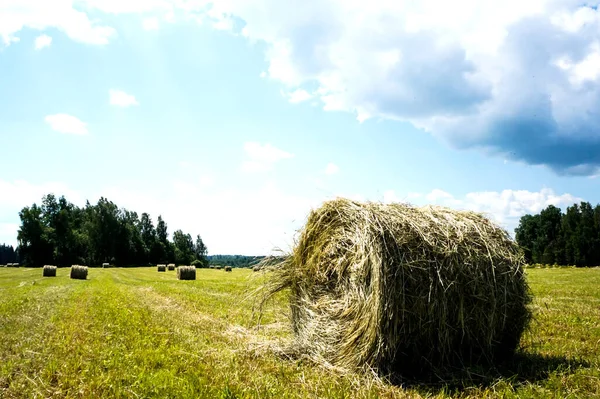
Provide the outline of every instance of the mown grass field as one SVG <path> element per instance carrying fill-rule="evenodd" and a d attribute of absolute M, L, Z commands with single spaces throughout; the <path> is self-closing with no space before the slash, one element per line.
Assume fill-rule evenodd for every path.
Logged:
<path fill-rule="evenodd" d="M 0 398 L 301 398 L 320 397 L 343 398 L 383 397 L 540 398 L 583 398 L 600 397 L 600 269 L 528 269 L 527 273 L 535 296 L 534 309 L 536 320 L 523 340 L 524 352 L 513 362 L 493 370 L 466 370 L 452 384 L 384 383 L 356 375 L 341 376 L 301 360 L 284 359 L 263 348 L 261 342 L 289 337 L 285 316 L 285 296 L 272 304 L 263 319 L 264 328 L 258 329 L 247 294 L 256 284 L 251 271 L 234 269 L 232 273 L 216 270 L 198 270 L 197 281 L 176 281 L 175 272 L 158 273 L 155 268 L 109 269 L 90 269 L 87 281 L 69 280 L 69 269 L 59 269 L 57 278 L 43 278 L 41 269 L 0 269 Z"/>

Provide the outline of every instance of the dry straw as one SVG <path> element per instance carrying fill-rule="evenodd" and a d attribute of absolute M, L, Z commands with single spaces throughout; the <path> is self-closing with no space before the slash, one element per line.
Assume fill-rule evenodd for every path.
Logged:
<path fill-rule="evenodd" d="M 173 263 L 167 265 L 169 271 L 171 271 L 175 270 L 175 264 L 171 264 Z"/>
<path fill-rule="evenodd" d="M 166 270 L 166 265 L 162 264 L 158 264 L 160 265 L 157 265 L 157 271 L 160 272 L 165 272 Z"/>
<path fill-rule="evenodd" d="M 381 373 L 397 372 L 410 373 L 472 363 L 489 363 L 514 353 L 531 316 L 527 306 L 530 296 L 523 269 L 524 261 L 521 251 L 505 231 L 480 214 L 431 206 L 419 208 L 403 204 L 364 203 L 343 199 L 337 199 L 323 204 L 321 208 L 312 211 L 293 251 L 289 256 L 263 260 L 262 266 L 273 271 L 263 289 L 262 304 L 274 294 L 286 288 L 290 288 L 291 320 L 295 338 L 293 348 L 316 361 L 346 369 L 354 369 L 367 366 Z"/>
<path fill-rule="evenodd" d="M 177 279 L 182 280 L 196 280 L 196 267 L 194 266 L 179 266 L 177 269 Z"/>
<path fill-rule="evenodd" d="M 76 265 L 72 265 L 70 271 L 70 278 L 73 279 L 80 279 L 84 280 L 87 279 L 88 271 L 88 267 L 86 266 Z"/>
<path fill-rule="evenodd" d="M 57 272 L 57 268 L 56 266 L 48 265 L 44 265 L 43 268 L 43 277 L 56 277 Z"/>
<path fill-rule="evenodd" d="M 232 272 L 232 267 L 230 266 L 226 266 L 224 269 L 225 272 Z"/>

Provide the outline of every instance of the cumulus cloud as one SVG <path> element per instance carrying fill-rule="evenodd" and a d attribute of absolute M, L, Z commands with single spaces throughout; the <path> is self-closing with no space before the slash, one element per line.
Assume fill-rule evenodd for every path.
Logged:
<path fill-rule="evenodd" d="M 312 95 L 310 94 L 306 91 L 302 89 L 296 89 L 290 93 L 285 95 L 288 99 L 289 102 L 294 104 L 303 102 L 308 100 L 312 98 Z"/>
<path fill-rule="evenodd" d="M 146 30 L 158 30 L 159 28 L 159 22 L 158 18 L 154 17 L 147 17 L 149 18 L 145 18 L 142 22 L 143 28 Z"/>
<path fill-rule="evenodd" d="M 249 173 L 256 172 L 264 172 L 272 169 L 274 164 L 282 160 L 292 158 L 293 154 L 287 152 L 277 148 L 268 143 L 262 144 L 255 142 L 248 142 L 244 144 L 244 149 L 247 159 L 242 164 L 242 170 Z"/>
<path fill-rule="evenodd" d="M 133 95 L 128 94 L 121 90 L 113 89 L 109 89 L 110 104 L 113 105 L 123 107 L 127 107 L 135 105 L 139 105 L 139 104 Z"/>
<path fill-rule="evenodd" d="M 439 189 L 435 189 L 423 195 L 412 194 L 414 198 L 418 200 L 419 204 L 433 204 L 447 206 L 457 209 L 465 209 L 485 213 L 502 225 L 511 233 L 518 224 L 520 217 L 526 214 L 536 214 L 548 206 L 552 205 L 562 208 L 585 200 L 568 193 L 558 195 L 551 189 L 545 188 L 537 192 L 533 192 L 525 190 L 512 190 L 476 192 L 467 193 L 464 197 L 458 197 Z M 393 199 L 396 199 L 395 193 Z"/>
<path fill-rule="evenodd" d="M 50 126 L 52 130 L 65 134 L 84 135 L 88 135 L 87 124 L 78 119 L 78 118 L 71 115 L 61 113 L 46 116 L 45 120 Z"/>
<path fill-rule="evenodd" d="M 5 46 L 19 41 L 18 33 L 25 28 L 44 30 L 48 28 L 54 28 L 63 32 L 73 40 L 84 43 L 100 45 L 108 43 L 109 39 L 116 35 L 116 31 L 111 27 L 89 18 L 86 12 L 74 8 L 71 1 L 23 0 L 3 0 L 0 4 L 0 38 Z"/>
<path fill-rule="evenodd" d="M 338 173 L 339 172 L 339 168 L 336 164 L 332 163 L 329 163 L 326 167 L 324 171 L 326 175 L 333 175 Z"/>
<path fill-rule="evenodd" d="M 51 45 L 52 41 L 52 37 L 51 37 L 47 35 L 43 34 L 37 37 L 36 37 L 35 41 L 34 46 L 36 50 L 40 50 Z"/>
<path fill-rule="evenodd" d="M 477 148 L 515 160 L 537 165 L 547 165 L 558 173 L 583 175 L 595 173 L 600 165 L 600 69 L 600 13 L 594 6 L 570 0 L 534 0 L 526 2 L 511 0 L 505 2 L 464 0 L 450 3 L 436 0 L 413 2 L 313 0 L 303 9 L 292 12 L 279 1 L 262 0 L 260 7 L 241 0 L 211 3 L 212 18 L 236 16 L 246 21 L 241 33 L 251 40 L 267 42 L 268 77 L 279 81 L 293 92 L 319 87 L 311 91 L 322 103 L 325 110 L 353 111 L 361 122 L 374 117 L 408 121 L 459 148 Z"/>
<path fill-rule="evenodd" d="M 439 0 L 426 0 L 415 2 L 312 0 L 302 9 L 291 12 L 286 1 L 260 0 L 251 4 L 244 0 L 213 1 L 145 0 L 80 0 L 76 10 L 70 1 L 56 3 L 43 0 L 5 0 L 0 5 L 0 36 L 6 45 L 18 40 L 17 33 L 25 27 L 41 30 L 54 27 L 78 42 L 105 44 L 116 32 L 102 21 L 106 14 L 139 13 L 154 19 L 157 15 L 185 15 L 219 29 L 230 29 L 252 41 L 265 43 L 268 67 L 264 75 L 281 83 L 289 101 L 296 103 L 310 99 L 320 101 L 325 110 L 340 110 L 354 113 L 359 121 L 377 118 L 407 121 L 458 148 L 476 148 L 507 160 L 547 166 L 559 174 L 576 175 L 594 175 L 600 173 L 600 23 L 600 11 L 592 4 L 572 0 L 492 1 L 461 0 L 450 3 Z"/>

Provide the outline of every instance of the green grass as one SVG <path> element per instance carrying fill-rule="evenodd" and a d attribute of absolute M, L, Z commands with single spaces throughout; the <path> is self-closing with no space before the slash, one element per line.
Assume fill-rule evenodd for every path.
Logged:
<path fill-rule="evenodd" d="M 68 279 L 69 268 L 59 269 L 56 278 L 42 278 L 42 269 L 4 269 L 0 270 L 0 398 L 98 398 L 102 397 L 121 398 L 292 398 L 321 397 L 344 398 L 391 397 L 529 398 L 600 397 L 600 269 L 528 269 L 529 280 L 535 295 L 534 310 L 536 320 L 523 340 L 524 352 L 518 359 L 495 370 L 463 370 L 446 384 L 426 384 L 413 381 L 381 382 L 357 375 L 340 376 L 302 360 L 284 359 L 265 349 L 262 344 L 290 336 L 285 317 L 285 297 L 280 295 L 263 319 L 264 328 L 258 330 L 252 312 L 252 302 L 245 294 L 257 284 L 248 278 L 258 275 L 247 270 L 198 270 L 196 281 L 177 281 L 174 272 L 158 273 L 155 268 L 109 269 L 90 269 L 87 281 Z"/>

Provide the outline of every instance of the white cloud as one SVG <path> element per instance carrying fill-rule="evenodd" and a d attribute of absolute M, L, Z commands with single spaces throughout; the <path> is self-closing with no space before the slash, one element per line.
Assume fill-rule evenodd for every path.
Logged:
<path fill-rule="evenodd" d="M 289 102 L 294 104 L 303 102 L 308 100 L 312 98 L 312 95 L 310 94 L 306 91 L 302 89 L 298 89 L 288 94 L 284 94 L 286 98 L 287 97 Z"/>
<path fill-rule="evenodd" d="M 177 1 L 163 0 L 81 0 L 86 6 L 106 13 L 116 14 L 137 13 L 145 13 L 162 11 L 167 12 L 171 11 Z"/>
<path fill-rule="evenodd" d="M 332 163 L 329 163 L 326 167 L 324 173 L 327 175 L 333 175 L 338 173 L 339 172 L 339 168 L 336 164 Z"/>
<path fill-rule="evenodd" d="M 215 182 L 213 177 L 208 175 L 204 175 L 199 178 L 199 183 L 200 187 L 209 187 L 214 185 L 214 181 Z"/>
<path fill-rule="evenodd" d="M 110 104 L 113 105 L 123 107 L 128 107 L 134 105 L 139 105 L 139 104 L 133 95 L 128 94 L 123 91 L 115 89 L 109 89 Z"/>
<path fill-rule="evenodd" d="M 100 45 L 108 43 L 109 39 L 117 34 L 113 28 L 96 21 L 98 19 L 91 20 L 85 12 L 73 7 L 72 1 L 24 0 L 2 0 L 0 4 L 0 38 L 5 45 L 20 41 L 17 35 L 22 29 L 29 28 L 43 31 L 48 28 L 55 28 L 63 32 L 73 40 L 84 43 Z"/>
<path fill-rule="evenodd" d="M 394 190 L 388 190 L 384 192 L 383 197 L 383 202 L 387 204 L 391 203 L 395 203 L 400 202 Z"/>
<path fill-rule="evenodd" d="M 53 130 L 62 133 L 67 134 L 84 135 L 88 134 L 87 125 L 76 117 L 66 114 L 59 114 L 49 115 L 45 117 L 46 124 L 47 122 Z"/>
<path fill-rule="evenodd" d="M 244 144 L 244 150 L 248 159 L 242 163 L 242 171 L 251 173 L 268 171 L 272 169 L 274 164 L 282 160 L 292 158 L 293 154 L 287 152 L 277 148 L 268 143 L 262 145 L 256 142 L 248 142 Z"/>
<path fill-rule="evenodd" d="M 536 214 L 548 206 L 553 205 L 562 208 L 585 200 L 567 193 L 559 195 L 549 188 L 545 188 L 537 192 L 533 192 L 525 190 L 512 190 L 476 192 L 467 193 L 464 197 L 456 197 L 440 189 L 435 189 L 424 196 L 425 201 L 420 204 L 427 203 L 448 206 L 457 209 L 466 209 L 487 214 L 504 227 L 512 234 L 521 216 L 528 214 Z"/>
<path fill-rule="evenodd" d="M 36 37 L 34 46 L 36 50 L 38 50 L 42 49 L 51 45 L 52 41 L 52 37 L 49 36 L 45 34 L 39 35 L 41 36 Z"/>
<path fill-rule="evenodd" d="M 304 9 L 291 12 L 281 1 L 267 0 L 251 3 L 244 0 L 200 1 L 198 5 L 210 4 L 210 17 L 216 21 L 238 17 L 246 21 L 241 33 L 252 42 L 262 41 L 267 44 L 268 76 L 299 95 L 289 99 L 304 99 L 310 93 L 321 101 L 325 110 L 340 110 L 354 113 L 360 122 L 373 117 L 407 121 L 459 147 L 491 148 L 497 154 L 512 153 L 511 159 L 534 164 L 545 164 L 557 171 L 569 174 L 592 174 L 600 164 L 600 117 L 596 111 L 600 106 L 600 12 L 590 4 L 569 0 L 496 1 L 492 0 L 462 0 L 451 3 L 439 0 L 389 2 L 385 0 L 366 2 L 338 0 L 311 0 Z"/>
<path fill-rule="evenodd" d="M 157 17 L 149 17 L 144 19 L 142 23 L 145 30 L 158 30 L 159 28 L 159 21 Z"/>

